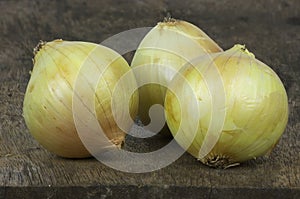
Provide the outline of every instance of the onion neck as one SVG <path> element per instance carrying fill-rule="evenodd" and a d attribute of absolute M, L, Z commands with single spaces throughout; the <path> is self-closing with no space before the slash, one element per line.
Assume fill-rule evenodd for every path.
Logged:
<path fill-rule="evenodd" d="M 45 41 L 40 40 L 36 47 L 33 49 L 33 53 L 35 57 L 39 51 L 45 46 L 47 42 Z"/>
<path fill-rule="evenodd" d="M 40 40 L 38 44 L 37 44 L 35 48 L 34 46 L 33 52 L 34 58 L 31 60 L 33 60 L 33 64 L 35 64 L 35 61 L 38 56 L 39 52 L 46 46 L 48 42 Z M 63 42 L 63 40 L 61 39 L 57 39 L 53 41 L 51 42 Z"/>
<path fill-rule="evenodd" d="M 171 23 L 172 24 L 177 22 L 179 20 L 175 20 L 177 19 L 171 17 L 171 15 L 166 15 L 168 16 L 164 17 L 163 23 Z"/>
<path fill-rule="evenodd" d="M 230 50 L 234 51 L 238 51 L 245 55 L 246 55 L 252 58 L 255 58 L 255 55 L 249 51 L 248 50 L 245 45 L 237 44 L 235 44 Z"/>

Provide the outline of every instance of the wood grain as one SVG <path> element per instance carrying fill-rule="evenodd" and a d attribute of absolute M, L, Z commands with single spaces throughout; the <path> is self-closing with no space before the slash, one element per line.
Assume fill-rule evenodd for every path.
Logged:
<path fill-rule="evenodd" d="M 0 49 L 0 198 L 143 198 L 218 198 L 222 197 L 231 198 L 300 198 L 300 97 L 300 14 L 299 16 L 300 4 L 298 0 L 250 1 L 227 0 L 213 1 L 203 0 L 199 1 L 193 0 L 187 2 L 163 0 L 145 1 L 98 1 L 94 0 L 84 1 L 75 0 L 51 1 L 34 1 L 24 0 L 5 1 L 1 0 L 0 5 Z M 32 64 L 32 50 L 39 40 L 52 40 L 58 38 L 99 42 L 113 34 L 132 28 L 153 26 L 165 16 L 168 11 L 175 17 L 190 21 L 203 29 L 225 49 L 236 43 L 243 43 L 261 60 L 272 67 L 283 81 L 288 93 L 290 116 L 287 128 L 279 143 L 270 156 L 247 162 L 238 167 L 225 170 L 212 169 L 202 165 L 187 153 L 167 167 L 150 173 L 138 174 L 125 173 L 111 169 L 92 158 L 79 160 L 59 158 L 43 149 L 29 134 L 22 117 L 22 103 Z M 148 151 L 162 145 L 168 141 L 157 139 L 145 141 L 127 139 L 126 147 L 138 151 Z"/>

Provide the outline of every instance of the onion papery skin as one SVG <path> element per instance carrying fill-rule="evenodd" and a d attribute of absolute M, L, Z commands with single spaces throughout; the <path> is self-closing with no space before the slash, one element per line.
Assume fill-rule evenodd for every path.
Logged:
<path fill-rule="evenodd" d="M 212 39 L 199 28 L 188 22 L 171 18 L 159 23 L 144 37 L 136 51 L 131 64 L 132 67 L 146 66 L 148 68 L 144 75 L 136 76 L 137 82 L 147 79 L 150 82 L 162 82 L 167 86 L 172 79 L 174 74 L 171 70 L 161 67 L 158 69 L 152 66 L 166 66 L 177 71 L 188 62 L 200 54 L 204 54 L 223 51 Z M 155 104 L 159 104 L 163 106 L 166 92 L 166 88 L 160 84 L 150 83 L 139 88 L 139 112 L 138 114 L 143 124 L 147 125 L 150 121 L 148 113 L 151 106 Z"/>
<path fill-rule="evenodd" d="M 283 84 L 275 72 L 265 64 L 260 61 L 242 45 L 236 45 L 232 48 L 223 52 L 211 54 L 196 64 L 187 66 L 181 69 L 179 74 L 174 77 L 171 83 L 173 89 L 172 93 L 169 89 L 166 94 L 165 105 L 165 112 L 168 126 L 174 136 L 179 132 L 180 124 L 185 119 L 181 115 L 182 109 L 186 110 L 192 95 L 181 95 L 189 85 L 193 89 L 194 95 L 198 98 L 198 102 L 200 114 L 198 126 L 195 136 L 190 132 L 184 131 L 182 137 L 187 139 L 177 139 L 176 141 L 192 155 L 197 158 L 203 163 L 210 166 L 220 168 L 225 168 L 236 165 L 247 160 L 254 159 L 260 156 L 270 153 L 278 142 L 286 127 L 288 119 L 288 98 Z M 225 98 L 225 121 L 216 143 L 210 152 L 203 157 L 198 156 L 209 126 L 212 114 L 212 108 L 213 104 L 211 96 L 222 97 L 218 92 L 210 92 L 202 73 L 196 67 L 205 68 L 216 67 L 224 86 Z M 186 79 L 187 83 L 182 82 L 178 77 L 180 73 Z M 185 102 L 180 110 L 179 100 Z M 187 144 L 189 139 L 193 140 L 191 145 Z M 176 94 L 180 95 L 181 99 L 177 99 Z"/>
<path fill-rule="evenodd" d="M 69 158 L 83 158 L 91 156 L 90 152 L 85 148 L 78 135 L 74 122 L 72 110 L 72 99 L 75 82 L 81 66 L 88 60 L 91 65 L 91 70 L 101 69 L 107 66 L 93 61 L 89 56 L 91 52 L 105 63 L 112 61 L 99 80 L 95 90 L 95 96 L 94 100 L 97 119 L 107 137 L 114 145 L 119 147 L 124 140 L 125 132 L 119 129 L 114 120 L 111 108 L 111 94 L 116 83 L 122 75 L 131 70 L 127 62 L 118 54 L 109 48 L 93 43 L 77 41 L 71 41 L 55 40 L 50 42 L 42 42 L 35 48 L 34 52 L 35 56 L 33 61 L 34 65 L 26 91 L 23 104 L 23 114 L 27 127 L 32 135 L 43 147 L 59 156 Z M 130 112 L 133 117 L 137 114 L 138 102 L 138 95 L 136 92 L 131 99 Z M 120 96 L 127 95 L 125 90 Z M 118 102 L 123 103 L 121 97 Z"/>

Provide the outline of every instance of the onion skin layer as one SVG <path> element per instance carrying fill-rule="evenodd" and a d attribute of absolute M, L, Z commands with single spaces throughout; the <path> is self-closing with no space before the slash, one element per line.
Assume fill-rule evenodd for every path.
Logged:
<path fill-rule="evenodd" d="M 111 111 L 111 93 L 117 81 L 123 74 L 130 70 L 129 66 L 123 58 L 115 52 L 103 46 L 87 42 L 55 40 L 51 42 L 41 42 L 35 49 L 34 65 L 25 95 L 23 106 L 23 114 L 27 127 L 34 138 L 44 147 L 48 150 L 62 157 L 73 158 L 83 158 L 91 156 L 81 141 L 77 133 L 73 119 L 72 108 L 72 103 L 73 89 L 75 85 L 75 81 L 81 66 L 87 58 L 90 52 L 96 53 L 101 59 L 113 60 L 103 75 L 99 80 L 95 95 L 95 105 L 97 118 L 108 139 L 115 145 L 120 146 L 124 140 L 125 134 L 115 123 Z M 138 106 L 138 94 L 134 93 L 130 109 L 132 116 L 136 115 Z M 98 63 L 94 63 L 97 68 L 105 67 Z"/>
<path fill-rule="evenodd" d="M 148 67 L 148 72 L 141 76 L 136 77 L 137 81 L 147 79 L 151 82 L 162 82 L 167 85 L 172 79 L 174 74 L 168 70 L 161 68 L 157 70 L 151 65 L 160 65 L 172 68 L 178 72 L 187 62 L 200 54 L 204 54 L 223 51 L 213 40 L 200 29 L 194 25 L 185 21 L 168 18 L 164 21 L 159 23 L 145 36 L 134 55 L 131 65 L 133 67 L 145 66 Z M 150 121 L 148 114 L 150 107 L 155 104 L 159 104 L 163 106 L 166 92 L 166 87 L 156 84 L 150 83 L 139 88 L 139 112 L 138 114 L 143 124 L 147 125 Z M 169 132 L 165 132 L 164 134 L 169 134 Z"/>
<path fill-rule="evenodd" d="M 179 95 L 184 97 L 177 99 L 174 93 L 178 94 L 184 92 L 185 88 L 190 85 L 199 101 L 198 103 L 201 116 L 199 120 L 199 125 L 194 140 L 190 132 L 183 132 L 183 138 L 193 139 L 192 144 L 188 144 L 185 139 L 177 139 L 176 141 L 192 155 L 197 158 L 203 163 L 212 167 L 225 168 L 237 165 L 241 162 L 259 157 L 268 153 L 275 147 L 284 131 L 288 120 L 288 101 L 286 92 L 284 86 L 279 78 L 273 70 L 263 63 L 256 59 L 253 54 L 247 51 L 243 45 L 235 45 L 234 47 L 224 52 L 212 54 L 208 56 L 206 61 L 201 61 L 195 66 L 200 66 L 204 63 L 207 68 L 215 66 L 218 70 L 225 89 L 225 123 L 216 143 L 210 152 L 206 156 L 199 158 L 199 152 L 206 135 L 210 120 L 212 108 L 211 94 L 219 98 L 218 93 L 210 93 L 202 75 L 195 67 L 191 65 L 181 69 L 180 74 L 187 80 L 188 84 L 182 82 L 176 75 L 171 84 L 174 92 L 168 90 L 166 94 L 165 105 L 165 112 L 168 125 L 174 137 L 179 131 L 179 124 L 184 121 L 178 100 L 185 102 L 182 109 L 187 109 L 190 96 L 186 95 Z"/>

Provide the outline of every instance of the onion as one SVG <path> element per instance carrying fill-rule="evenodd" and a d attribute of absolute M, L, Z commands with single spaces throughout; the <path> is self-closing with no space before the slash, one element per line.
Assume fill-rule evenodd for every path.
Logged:
<path fill-rule="evenodd" d="M 111 100 L 112 92 L 117 82 L 121 76 L 130 70 L 130 68 L 126 61 L 118 54 L 112 50 L 103 46 L 86 42 L 74 42 L 58 40 L 50 42 L 42 42 L 35 48 L 34 67 L 31 73 L 31 77 L 26 90 L 23 107 L 23 114 L 27 126 L 30 132 L 37 141 L 48 150 L 62 157 L 75 158 L 90 157 L 90 153 L 83 144 L 80 139 L 76 130 L 73 118 L 72 105 L 72 98 L 74 91 L 75 81 L 79 73 L 82 66 L 88 64 L 89 68 L 96 73 L 100 70 L 104 70 L 97 86 L 94 100 L 97 119 L 108 139 L 115 146 L 120 146 L 124 140 L 125 134 L 116 124 L 113 117 L 111 105 Z M 137 113 L 138 101 L 138 96 L 136 92 L 132 97 L 129 112 L 133 116 Z M 123 103 L 122 96 L 127 95 L 126 89 L 119 94 L 119 99 L 115 99 L 116 103 Z M 86 128 L 87 134 L 90 129 Z M 92 53 L 94 57 L 89 57 Z M 93 88 L 84 88 L 87 90 Z"/>
<path fill-rule="evenodd" d="M 176 141 L 191 154 L 205 164 L 210 166 L 224 168 L 236 165 L 241 162 L 261 156 L 271 151 L 278 142 L 286 127 L 288 118 L 288 103 L 286 91 L 281 81 L 274 71 L 266 65 L 257 59 L 242 45 L 235 45 L 234 47 L 226 51 L 205 56 L 183 68 L 171 82 L 170 90 L 167 91 L 165 101 L 165 111 L 167 123 L 173 135 L 182 134 L 175 137 Z M 196 99 L 198 107 L 191 108 L 193 98 Z M 191 110 L 187 115 L 182 115 L 182 110 Z M 188 93 L 184 92 L 192 87 L 193 93 Z M 193 123 L 189 122 L 191 117 L 197 121 Z M 199 117 L 195 118 L 195 112 L 199 113 Z M 180 107 L 179 102 L 183 102 Z"/>
<path fill-rule="evenodd" d="M 136 76 L 137 82 L 148 82 L 150 83 L 139 88 L 139 112 L 138 114 L 143 124 L 148 124 L 150 121 L 148 114 L 149 109 L 152 105 L 157 104 L 163 105 L 165 96 L 166 88 L 162 85 L 168 85 L 174 75 L 174 70 L 177 71 L 188 61 L 202 54 L 222 51 L 222 49 L 209 37 L 200 29 L 192 24 L 185 21 L 177 20 L 170 18 L 166 18 L 163 22 L 159 22 L 145 37 L 140 44 L 134 55 L 131 65 L 133 68 L 143 66 L 148 67 L 144 74 L 140 74 Z"/>

